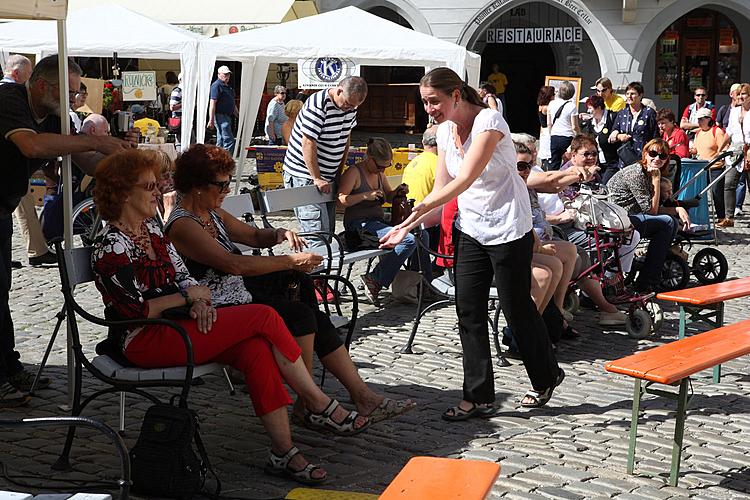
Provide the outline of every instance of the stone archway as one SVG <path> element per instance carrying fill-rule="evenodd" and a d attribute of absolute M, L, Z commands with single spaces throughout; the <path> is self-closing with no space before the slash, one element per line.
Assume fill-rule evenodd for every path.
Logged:
<path fill-rule="evenodd" d="M 402 16 L 412 27 L 416 31 L 432 35 L 432 31 L 430 25 L 420 11 L 409 2 L 405 0 L 342 0 L 333 10 L 350 6 L 354 6 L 364 10 L 369 10 L 375 7 L 385 7 L 390 9 Z"/>

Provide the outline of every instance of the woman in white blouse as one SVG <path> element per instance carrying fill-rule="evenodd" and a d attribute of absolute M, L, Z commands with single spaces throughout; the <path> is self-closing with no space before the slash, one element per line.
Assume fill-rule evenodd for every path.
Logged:
<path fill-rule="evenodd" d="M 494 281 L 498 289 L 500 305 L 508 324 L 517 336 L 518 346 L 533 388 L 524 395 L 521 406 L 540 407 L 548 402 L 555 387 L 563 381 L 564 373 L 557 364 L 545 325 L 530 296 L 531 261 L 534 244 L 530 204 L 524 181 L 517 175 L 515 151 L 508 126 L 501 114 L 486 107 L 475 90 L 464 83 L 456 73 L 447 68 L 437 68 L 425 74 L 420 83 L 420 93 L 425 110 L 437 123 L 438 161 L 435 184 L 432 193 L 415 206 L 411 216 L 382 239 L 383 246 L 392 247 L 421 222 L 432 226 L 440 221 L 440 206 L 458 196 L 458 217 L 454 228 L 456 300 L 463 354 L 464 380 L 462 402 L 443 413 L 443 418 L 452 421 L 476 417 L 487 418 L 496 415 L 493 373 L 487 325 L 489 290 Z"/>
<path fill-rule="evenodd" d="M 724 150 L 731 146 L 732 148 L 747 147 L 750 143 L 750 84 L 743 82 L 738 93 L 738 101 L 739 105 L 731 109 L 724 144 L 721 145 L 720 150 Z M 724 180 L 724 204 L 726 212 L 726 218 L 723 224 L 724 227 L 730 227 L 734 226 L 734 212 L 732 208 L 736 203 L 736 199 L 737 185 L 740 177 L 745 172 L 739 172 L 735 169 L 730 169 Z"/>

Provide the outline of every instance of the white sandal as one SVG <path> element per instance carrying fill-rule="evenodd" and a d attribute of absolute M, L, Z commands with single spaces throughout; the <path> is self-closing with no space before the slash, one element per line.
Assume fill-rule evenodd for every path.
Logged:
<path fill-rule="evenodd" d="M 332 399 L 329 404 L 321 413 L 315 413 L 306 408 L 305 413 L 305 421 L 308 427 L 315 429 L 324 429 L 343 436 L 349 436 L 357 434 L 368 428 L 371 423 L 369 419 L 360 427 L 355 427 L 356 420 L 359 415 L 355 410 L 350 411 L 343 421 L 337 422 L 333 420 L 332 415 L 339 405 L 337 400 Z"/>
<path fill-rule="evenodd" d="M 327 475 L 317 478 L 312 475 L 315 470 L 324 470 L 319 466 L 308 462 L 306 466 L 300 470 L 295 470 L 290 467 L 290 462 L 294 456 L 300 453 L 299 449 L 294 446 L 282 456 L 278 456 L 271 450 L 269 458 L 264 470 L 267 474 L 277 476 L 282 476 L 306 485 L 315 485 L 323 483 L 327 480 Z"/>

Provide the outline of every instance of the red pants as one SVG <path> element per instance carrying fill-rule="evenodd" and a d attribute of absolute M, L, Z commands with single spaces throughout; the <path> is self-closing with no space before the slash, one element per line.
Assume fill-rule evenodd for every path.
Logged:
<path fill-rule="evenodd" d="M 289 395 L 283 385 L 279 369 L 270 347 L 275 346 L 285 358 L 293 362 L 301 355 L 301 351 L 280 316 L 270 307 L 264 305 L 248 304 L 217 309 L 217 320 L 207 334 L 199 333 L 196 320 L 176 320 L 187 332 L 192 342 L 195 365 L 216 362 L 230 365 L 244 373 L 247 388 L 252 400 L 256 415 L 261 416 L 291 403 Z M 186 351 L 182 338 L 171 328 L 158 325 L 145 327 L 127 346 L 125 354 L 130 361 L 143 368 L 156 368 L 185 365 Z"/>

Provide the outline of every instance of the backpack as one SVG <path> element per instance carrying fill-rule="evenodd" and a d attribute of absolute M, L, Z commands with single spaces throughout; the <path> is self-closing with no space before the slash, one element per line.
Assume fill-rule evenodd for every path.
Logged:
<path fill-rule="evenodd" d="M 169 404 L 155 404 L 146 411 L 137 442 L 129 453 L 132 472 L 133 490 L 146 496 L 188 499 L 200 494 L 204 488 L 208 472 L 214 477 L 216 482 L 215 495 L 220 494 L 221 482 L 211 468 L 207 453 L 199 433 L 199 425 L 196 413 L 190 409 Z M 198 451 L 197 456 L 193 447 L 194 440 Z"/>

